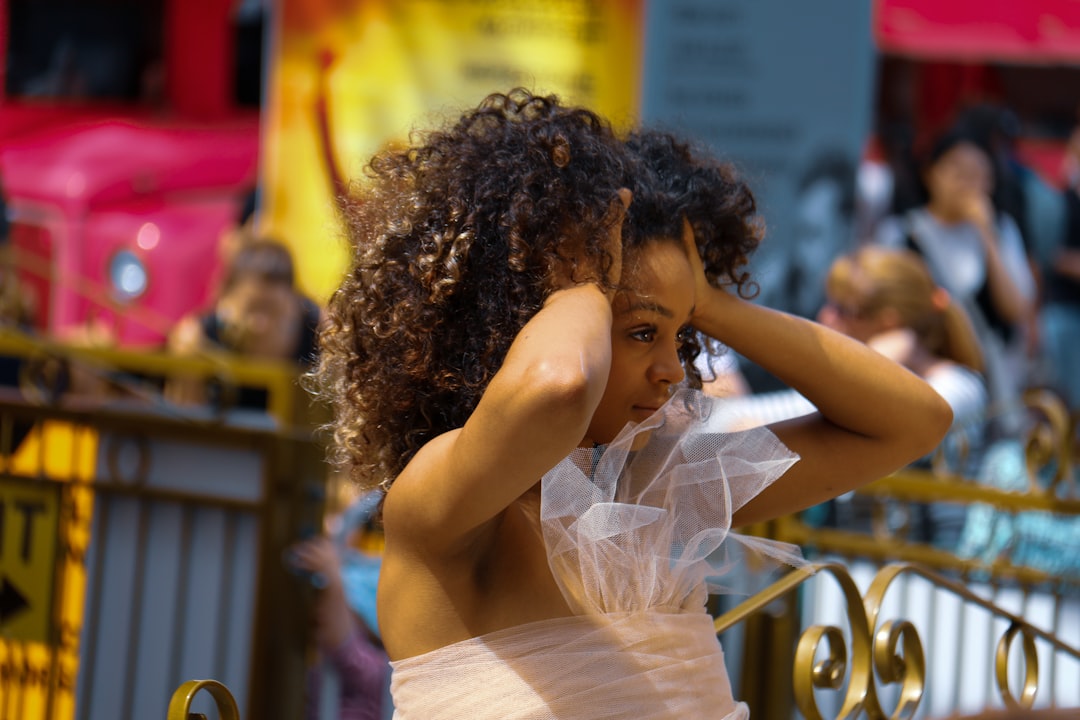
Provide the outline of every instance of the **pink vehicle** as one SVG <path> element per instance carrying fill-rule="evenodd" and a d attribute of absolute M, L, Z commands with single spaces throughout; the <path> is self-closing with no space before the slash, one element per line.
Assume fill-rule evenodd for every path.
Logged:
<path fill-rule="evenodd" d="M 259 100 L 249 90 L 259 85 L 259 69 L 248 64 L 251 30 L 261 27 L 238 17 L 234 2 L 187 3 L 174 0 L 122 3 L 91 0 L 58 8 L 13 0 L 0 0 L 0 78 L 6 79 L 0 99 L 0 187 L 5 197 L 20 277 L 29 295 L 37 328 L 61 337 L 92 322 L 125 347 L 159 346 L 176 319 L 208 302 L 218 270 L 220 231 L 235 222 L 244 198 L 256 182 L 259 144 Z"/>
<path fill-rule="evenodd" d="M 0 166 L 12 221 L 12 239 L 21 263 L 21 276 L 32 293 L 38 327 L 60 334 L 92 321 L 106 324 L 122 346 L 146 346 L 160 344 L 169 328 L 180 316 L 208 302 L 217 268 L 217 241 L 222 230 L 235 221 L 242 196 L 254 183 L 259 139 L 255 122 L 233 124 L 228 127 L 184 127 L 112 118 L 101 122 L 65 123 L 6 142 L 0 152 Z"/>

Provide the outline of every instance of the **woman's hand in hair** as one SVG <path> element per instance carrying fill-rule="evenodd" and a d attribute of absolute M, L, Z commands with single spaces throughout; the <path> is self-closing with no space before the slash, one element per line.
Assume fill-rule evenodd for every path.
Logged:
<path fill-rule="evenodd" d="M 710 284 L 705 274 L 704 267 L 697 244 L 693 228 L 688 219 L 683 218 L 682 227 L 682 240 L 695 280 L 695 299 L 694 314 L 691 321 L 697 329 L 705 331 L 699 324 L 699 320 L 724 311 L 715 307 L 727 299 L 735 300 L 734 296 L 727 292 Z M 724 342 L 724 338 L 714 338 Z"/>
<path fill-rule="evenodd" d="M 618 192 L 618 196 L 612 201 L 608 211 L 608 234 L 603 243 L 603 254 L 599 257 L 589 252 L 582 246 L 588 238 L 576 238 L 573 242 L 575 247 L 570 252 L 571 258 L 565 258 L 555 268 L 554 290 L 564 290 L 583 285 L 595 284 L 601 288 L 610 301 L 613 298 L 622 277 L 623 243 L 622 238 L 622 229 L 626 213 L 632 198 L 631 191 L 622 187 Z"/>

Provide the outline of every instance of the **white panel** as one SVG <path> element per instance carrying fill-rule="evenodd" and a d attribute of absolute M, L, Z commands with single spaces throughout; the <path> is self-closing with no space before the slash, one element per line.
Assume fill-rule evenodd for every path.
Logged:
<path fill-rule="evenodd" d="M 933 689 L 930 699 L 930 715 L 948 714 L 958 693 L 957 679 L 957 669 L 960 659 L 956 643 L 964 628 L 959 621 L 963 612 L 960 599 L 950 593 L 935 592 L 934 615 L 923 622 L 919 623 L 921 635 L 926 645 L 927 682 Z"/>
<path fill-rule="evenodd" d="M 135 718 L 165 718 L 169 698 L 182 681 L 173 675 L 170 668 L 174 647 L 174 626 L 179 599 L 178 595 L 183 549 L 181 545 L 182 535 L 183 511 L 178 504 L 153 503 L 148 505 L 149 521 L 147 531 L 143 584 L 143 605 L 139 624 L 134 679 L 132 713 Z"/>
<path fill-rule="evenodd" d="M 95 502 L 95 533 L 89 568 L 93 572 L 96 552 L 103 552 L 104 560 L 100 586 L 88 587 L 88 600 L 93 592 L 99 593 L 97 618 L 87 617 L 84 623 L 84 635 L 91 624 L 95 624 L 96 646 L 88 649 L 84 641 L 80 666 L 91 669 L 92 686 L 83 689 L 79 697 L 83 704 L 80 716 L 95 720 L 111 720 L 122 717 L 128 682 L 126 662 L 134 604 L 135 578 L 139 504 L 136 499 L 121 497 L 106 498 L 98 497 Z M 83 669 L 79 672 L 81 685 L 88 673 Z M 94 652 L 88 659 L 85 652 Z"/>
<path fill-rule="evenodd" d="M 106 482 L 128 485 L 140 485 L 187 494 L 250 502 L 260 501 L 263 496 L 263 460 L 257 450 L 222 446 L 214 444 L 146 438 L 132 434 L 108 434 L 102 436 L 95 472 Z"/>
<path fill-rule="evenodd" d="M 182 581 L 180 594 L 183 599 L 181 635 L 178 639 L 181 645 L 179 673 L 182 680 L 207 678 L 214 670 L 216 643 L 222 598 L 225 542 L 225 511 L 213 508 L 200 508 L 191 510 L 191 561 L 188 574 Z"/>
<path fill-rule="evenodd" d="M 242 717 L 247 717 L 248 684 L 251 670 L 256 602 L 256 584 L 258 576 L 258 545 L 260 524 L 252 513 L 233 513 L 231 521 L 233 525 L 233 547 L 225 549 L 232 554 L 231 574 L 232 582 L 230 594 L 225 600 L 228 605 L 227 625 L 222 631 L 225 637 L 225 666 L 223 674 L 226 683 L 236 698 Z"/>
<path fill-rule="evenodd" d="M 253 502 L 262 498 L 262 459 L 258 452 L 203 444 L 186 443 L 156 440 L 150 446 L 151 457 L 149 486 L 201 495 Z"/>

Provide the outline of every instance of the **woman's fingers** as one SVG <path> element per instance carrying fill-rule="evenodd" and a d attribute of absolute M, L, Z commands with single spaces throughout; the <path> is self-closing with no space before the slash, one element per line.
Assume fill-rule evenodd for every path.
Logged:
<path fill-rule="evenodd" d="M 682 240 L 695 280 L 695 294 L 698 299 L 703 298 L 708 291 L 710 286 L 704 272 L 703 265 L 696 242 L 693 228 L 689 220 L 684 216 L 682 224 Z"/>
<path fill-rule="evenodd" d="M 622 229 L 627 210 L 632 202 L 632 192 L 626 188 L 620 188 L 617 193 L 617 198 L 613 200 L 609 211 L 612 216 L 612 221 L 609 232 L 608 250 L 611 260 L 611 266 L 608 271 L 606 279 L 611 286 L 617 286 L 621 280 L 623 247 L 622 246 Z"/>

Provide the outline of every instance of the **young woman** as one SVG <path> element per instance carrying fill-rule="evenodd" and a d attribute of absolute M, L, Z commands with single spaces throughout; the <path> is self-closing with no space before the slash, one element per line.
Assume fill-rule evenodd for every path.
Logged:
<path fill-rule="evenodd" d="M 1016 412 L 1027 375 L 1025 330 L 1033 315 L 1035 284 L 1016 221 L 995 209 L 991 197 L 995 186 L 994 166 L 988 151 L 974 137 L 956 129 L 940 136 L 932 149 L 922 175 L 928 198 L 926 205 L 882 222 L 875 236 L 879 243 L 891 247 L 906 248 L 922 255 L 936 280 L 970 314 L 985 355 L 986 373 L 994 415 L 1011 414 L 1001 421 L 1002 430 L 1016 429 Z"/>
<path fill-rule="evenodd" d="M 705 610 L 707 559 L 727 538 L 731 526 L 803 508 L 886 473 L 931 450 L 949 426 L 950 410 L 922 380 L 864 346 L 818 325 L 753 305 L 739 297 L 749 283 L 742 266 L 760 237 L 751 194 L 727 167 L 696 157 L 666 136 L 647 135 L 622 144 L 597 115 L 519 90 L 490 97 L 447 129 L 416 136 L 411 147 L 377 155 L 353 205 L 354 266 L 331 301 L 320 372 L 337 404 L 337 438 L 359 481 L 388 487 L 384 508 L 386 544 L 379 590 L 380 630 L 394 666 L 391 692 L 400 718 L 611 718 L 740 717 L 747 711 L 732 698 L 720 648 Z M 798 388 L 821 409 L 822 414 L 732 436 L 710 428 L 711 400 L 690 388 L 699 332 L 720 340 Z M 795 560 L 782 549 L 762 549 Z"/>

